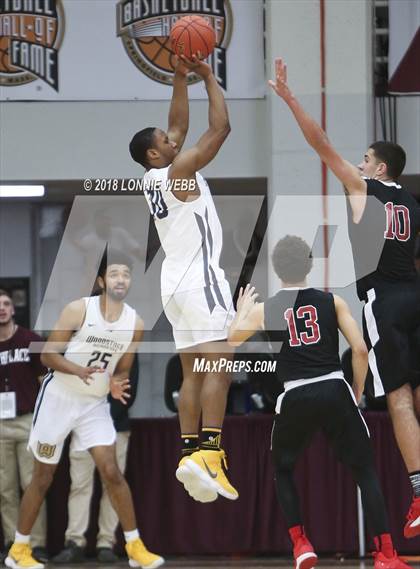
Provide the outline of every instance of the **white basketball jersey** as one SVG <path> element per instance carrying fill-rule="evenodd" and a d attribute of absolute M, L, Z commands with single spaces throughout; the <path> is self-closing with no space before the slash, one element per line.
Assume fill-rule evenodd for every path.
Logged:
<path fill-rule="evenodd" d="M 219 263 L 223 239 L 222 229 L 210 190 L 207 183 L 200 173 L 196 172 L 196 178 L 200 191 L 200 196 L 193 201 L 183 202 L 176 198 L 170 188 L 171 179 L 168 183 L 168 174 L 170 166 L 165 168 L 148 170 L 143 179 L 145 196 L 154 220 L 165 255 L 161 273 L 161 295 L 171 295 L 175 292 L 188 291 L 212 285 L 224 279 L 224 271 L 220 268 Z"/>
<path fill-rule="evenodd" d="M 64 357 L 69 360 L 83 367 L 95 366 L 104 368 L 104 372 L 92 374 L 94 381 L 89 385 L 85 384 L 78 376 L 67 374 L 57 371 L 53 371 L 53 381 L 55 385 L 84 395 L 102 398 L 109 393 L 109 378 L 114 372 L 118 362 L 128 348 L 133 339 L 136 321 L 136 311 L 125 303 L 119 319 L 113 323 L 104 320 L 100 308 L 100 296 L 84 297 L 86 308 L 86 314 L 82 327 L 74 333 L 68 344 Z"/>

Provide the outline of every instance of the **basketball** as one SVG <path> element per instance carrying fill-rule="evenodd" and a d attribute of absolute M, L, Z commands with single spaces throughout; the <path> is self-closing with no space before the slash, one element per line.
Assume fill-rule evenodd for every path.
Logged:
<path fill-rule="evenodd" d="M 216 42 L 216 36 L 215 31 L 209 23 L 201 16 L 194 15 L 183 17 L 176 22 L 172 28 L 170 33 L 170 37 L 173 51 L 178 55 L 183 55 L 190 60 L 194 54 L 206 58 L 213 52 Z"/>

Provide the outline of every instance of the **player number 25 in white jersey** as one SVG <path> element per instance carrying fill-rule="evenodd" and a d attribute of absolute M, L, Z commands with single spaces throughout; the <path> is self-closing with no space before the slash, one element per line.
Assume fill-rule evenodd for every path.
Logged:
<path fill-rule="evenodd" d="M 85 297 L 86 311 L 85 319 L 81 328 L 73 334 L 68 344 L 64 357 L 69 360 L 83 367 L 95 366 L 102 367 L 105 372 L 93 374 L 94 381 L 88 385 L 76 376 L 56 371 L 53 372 L 53 381 L 66 389 L 87 396 L 100 397 L 106 397 L 109 391 L 109 378 L 114 372 L 119 360 L 127 350 L 133 338 L 136 320 L 136 311 L 125 303 L 120 317 L 116 322 L 107 322 L 102 316 L 99 303 L 100 296 Z"/>

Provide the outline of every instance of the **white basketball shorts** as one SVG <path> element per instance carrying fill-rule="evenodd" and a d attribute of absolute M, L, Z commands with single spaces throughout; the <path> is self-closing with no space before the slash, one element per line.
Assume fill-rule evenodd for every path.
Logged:
<path fill-rule="evenodd" d="M 225 279 L 213 285 L 189 291 L 176 292 L 172 295 L 161 297 L 165 313 L 172 326 L 176 348 L 180 350 L 205 343 L 224 340 L 228 337 L 228 328 L 235 315 L 229 283 Z"/>
<path fill-rule="evenodd" d="M 37 399 L 28 446 L 32 451 L 36 459 L 43 463 L 57 464 L 60 459 L 65 440 L 71 432 L 73 449 L 77 451 L 81 451 L 98 446 L 106 446 L 114 444 L 116 437 L 116 433 L 110 413 L 110 407 L 106 397 L 100 398 L 78 395 L 74 392 L 66 391 L 61 384 L 55 383 L 53 373 L 47 375 L 42 385 Z"/>

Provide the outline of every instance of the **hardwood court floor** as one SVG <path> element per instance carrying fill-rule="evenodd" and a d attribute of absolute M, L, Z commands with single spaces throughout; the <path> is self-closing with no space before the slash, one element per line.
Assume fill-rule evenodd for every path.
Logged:
<path fill-rule="evenodd" d="M 250 559 L 246 558 L 233 560 L 224 558 L 211 559 L 201 558 L 178 558 L 167 560 L 166 564 L 162 566 L 163 568 L 172 569 L 249 569 L 284 568 L 293 569 L 293 563 L 291 559 Z M 368 559 L 364 561 L 350 560 L 340 561 L 336 559 L 326 559 L 320 559 L 316 569 L 368 569 L 373 568 L 373 561 Z M 115 569 L 125 569 L 129 566 L 127 562 L 121 561 L 120 563 L 109 565 L 100 565 L 94 562 L 87 562 L 83 564 L 67 565 L 57 565 L 49 563 L 47 567 L 59 567 L 62 569 L 82 569 L 83 566 L 89 569 L 109 569 L 112 567 Z M 414 562 L 407 560 L 413 569 L 420 569 L 420 562 Z"/>

